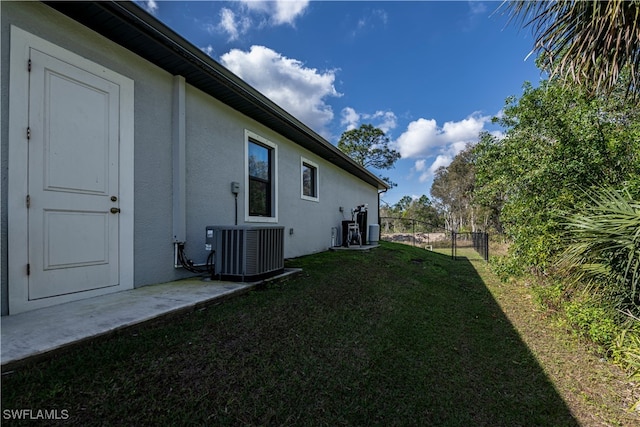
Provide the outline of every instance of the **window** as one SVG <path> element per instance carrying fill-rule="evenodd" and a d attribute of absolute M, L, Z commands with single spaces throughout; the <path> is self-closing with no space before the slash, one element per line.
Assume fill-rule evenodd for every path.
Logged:
<path fill-rule="evenodd" d="M 249 216 L 271 216 L 271 174 L 272 154 L 269 148 L 249 140 Z"/>
<path fill-rule="evenodd" d="M 276 154 L 277 146 L 269 141 L 247 131 L 246 148 L 246 162 L 247 190 L 245 200 L 247 208 L 246 221 L 258 221 L 273 222 L 277 221 L 276 188 Z"/>
<path fill-rule="evenodd" d="M 301 186 L 302 188 L 301 197 L 307 200 L 318 201 L 319 197 L 318 190 L 318 165 L 306 159 L 302 158 L 301 161 Z"/>

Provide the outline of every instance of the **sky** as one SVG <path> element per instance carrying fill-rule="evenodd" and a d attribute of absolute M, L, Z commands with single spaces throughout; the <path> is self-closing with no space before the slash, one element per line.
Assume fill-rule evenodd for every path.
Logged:
<path fill-rule="evenodd" d="M 342 133 L 367 123 L 384 130 L 390 141 L 390 146 L 402 154 L 393 169 L 372 172 L 389 178 L 398 185 L 382 195 L 382 202 L 392 205 L 404 196 L 429 196 L 435 169 L 448 164 L 467 145 L 477 142 L 479 133 L 484 130 L 498 135 L 503 131 L 490 120 L 500 114 L 508 97 L 521 95 L 526 80 L 536 87 L 544 76 L 536 67 L 534 55 L 529 56 L 534 42 L 530 29 L 511 24 L 499 8 L 500 2 L 466 1 L 303 1 L 296 0 L 176 1 L 138 0 L 140 6 L 332 143 L 336 145 Z"/>

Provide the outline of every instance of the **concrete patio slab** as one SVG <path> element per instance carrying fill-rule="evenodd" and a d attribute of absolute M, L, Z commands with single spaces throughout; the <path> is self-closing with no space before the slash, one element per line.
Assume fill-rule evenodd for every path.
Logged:
<path fill-rule="evenodd" d="M 212 281 L 196 278 L 143 287 L 135 289 L 67 303 L 0 318 L 1 336 L 1 363 L 3 368 L 33 358 L 97 337 L 173 313 L 191 310 L 246 291 L 265 282 L 283 278 L 300 270 L 291 269 L 276 277 L 255 283 Z"/>

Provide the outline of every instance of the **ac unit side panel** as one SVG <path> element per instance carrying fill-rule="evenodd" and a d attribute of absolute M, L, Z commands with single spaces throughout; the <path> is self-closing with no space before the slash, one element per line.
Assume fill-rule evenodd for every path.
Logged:
<path fill-rule="evenodd" d="M 263 248 L 259 247 L 259 238 L 262 230 L 248 230 L 246 237 L 247 248 L 246 252 L 245 265 L 245 273 L 248 275 L 253 275 L 257 274 L 261 272 L 259 266 L 260 256 L 266 256 L 263 252 Z"/>

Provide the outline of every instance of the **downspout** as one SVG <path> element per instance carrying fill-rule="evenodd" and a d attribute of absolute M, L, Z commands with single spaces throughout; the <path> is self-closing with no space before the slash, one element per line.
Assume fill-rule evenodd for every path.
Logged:
<path fill-rule="evenodd" d="M 186 133 L 185 78 L 181 76 L 174 76 L 173 81 L 172 129 L 172 141 L 173 191 L 173 241 L 174 245 L 186 243 Z"/>
<path fill-rule="evenodd" d="M 388 188 L 386 188 L 381 191 L 378 191 L 378 207 L 377 205 L 378 211 L 378 226 L 379 224 L 378 230 L 379 234 L 378 239 L 381 240 L 381 231 L 382 227 L 381 220 L 380 199 L 382 194 L 386 193 L 388 190 Z"/>

